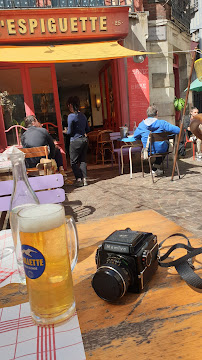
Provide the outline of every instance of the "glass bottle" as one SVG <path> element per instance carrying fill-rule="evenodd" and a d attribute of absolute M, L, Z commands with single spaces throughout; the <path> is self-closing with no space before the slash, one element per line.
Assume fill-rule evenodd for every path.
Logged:
<path fill-rule="evenodd" d="M 13 180 L 13 189 L 11 198 L 10 209 L 10 223 L 14 245 L 16 254 L 18 269 L 19 274 L 21 283 L 26 283 L 26 279 L 25 275 L 21 251 L 21 245 L 19 237 L 17 214 L 20 210 L 26 206 L 31 206 L 39 204 L 39 200 L 31 187 L 27 176 L 25 164 L 25 154 L 21 151 L 14 146 L 10 155 L 10 159 L 12 164 Z"/>

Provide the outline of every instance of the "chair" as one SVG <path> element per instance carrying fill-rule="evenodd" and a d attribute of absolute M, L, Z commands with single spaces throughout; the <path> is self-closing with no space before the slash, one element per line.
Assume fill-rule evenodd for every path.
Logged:
<path fill-rule="evenodd" d="M 156 142 L 168 141 L 173 140 L 173 143 L 172 150 L 169 150 L 169 146 L 167 152 L 163 153 L 148 154 L 148 160 L 153 183 L 154 183 L 154 179 L 152 171 L 152 167 L 151 160 L 152 158 L 161 157 L 163 158 L 164 157 L 167 155 L 172 154 L 173 156 L 173 160 L 174 162 L 176 144 L 177 142 L 175 138 L 176 138 L 176 135 L 171 134 L 167 132 L 158 133 L 154 133 L 150 132 L 149 137 L 149 149 L 152 149 L 153 147 L 153 143 Z M 144 161 L 143 155 L 143 151 L 141 154 L 141 158 L 142 174 L 144 178 L 144 174 L 143 159 Z M 177 161 L 176 162 L 176 169 L 180 180 L 180 176 L 179 169 Z M 164 165 L 162 161 L 163 173 L 164 171 Z"/>
<path fill-rule="evenodd" d="M 122 145 L 120 136 L 120 132 L 113 132 L 111 133 L 110 134 L 110 139 L 112 140 L 113 152 L 118 155 L 119 174 L 123 174 L 124 166 L 124 156 L 128 155 L 130 155 L 130 153 L 141 152 L 143 146 L 138 143 L 137 142 L 134 146 L 132 143 L 127 143 L 127 145 Z M 132 160 L 133 159 L 129 156 L 130 162 L 130 167 L 131 169 Z M 129 135 L 131 135 L 135 132 L 132 131 L 129 131 Z M 122 163 L 122 168 L 121 166 Z"/>
<path fill-rule="evenodd" d="M 46 146 L 40 146 L 42 147 L 23 148 L 18 149 L 21 150 L 25 155 L 25 159 L 39 157 L 45 157 L 43 163 L 37 164 L 38 165 L 34 168 L 27 168 L 27 171 L 28 175 L 35 173 L 39 174 L 39 170 L 44 170 L 44 175 L 48 175 L 52 173 L 51 172 L 52 164 L 50 159 L 48 159 L 48 147 Z"/>
<path fill-rule="evenodd" d="M 65 193 L 64 189 L 59 188 L 64 185 L 64 180 L 62 174 L 53 174 L 51 175 L 32 177 L 28 179 L 32 188 L 35 191 L 40 203 L 44 204 L 47 203 L 62 203 L 65 199 Z M 0 230 L 4 228 L 8 221 L 8 212 L 10 204 L 11 196 L 13 188 L 13 180 L 6 181 L 0 181 L 0 212 L 2 212 L 0 219 Z"/>
<path fill-rule="evenodd" d="M 112 130 L 105 130 L 98 132 L 97 138 L 96 157 L 96 165 L 98 162 L 98 156 L 101 155 L 101 160 L 104 166 L 105 161 L 110 161 L 113 165 L 113 160 L 115 160 L 114 154 L 112 141 L 110 138 L 110 133 L 112 133 Z M 106 153 L 110 154 L 110 158 L 108 159 L 105 158 L 106 154 Z"/>
<path fill-rule="evenodd" d="M 98 134 L 100 131 L 101 130 L 93 130 L 95 131 L 90 131 L 87 135 L 89 143 L 88 146 L 89 149 L 91 154 L 91 160 L 93 163 L 93 159 L 94 155 L 96 155 L 97 144 L 97 140 Z"/>
<path fill-rule="evenodd" d="M 14 125 L 10 127 L 6 130 L 5 131 L 6 134 L 10 132 L 11 131 L 15 131 L 15 135 L 17 143 L 17 147 L 23 146 L 21 144 L 21 134 L 22 130 L 23 132 L 27 130 L 28 129 L 20 125 Z"/>
<path fill-rule="evenodd" d="M 188 136 L 187 133 L 186 128 L 185 131 L 185 141 L 184 146 L 185 144 L 185 150 L 186 148 L 187 143 L 192 143 L 193 158 L 194 161 L 195 159 L 195 151 L 196 139 L 195 141 L 191 141 Z"/>

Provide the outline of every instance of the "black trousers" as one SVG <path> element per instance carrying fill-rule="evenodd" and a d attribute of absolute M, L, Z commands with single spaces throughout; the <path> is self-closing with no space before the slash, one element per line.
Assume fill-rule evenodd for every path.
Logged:
<path fill-rule="evenodd" d="M 85 135 L 81 137 L 76 139 L 70 142 L 70 165 L 71 163 L 72 170 L 76 179 L 80 178 L 82 179 L 87 177 L 87 167 L 86 163 L 88 144 L 88 139 Z"/>

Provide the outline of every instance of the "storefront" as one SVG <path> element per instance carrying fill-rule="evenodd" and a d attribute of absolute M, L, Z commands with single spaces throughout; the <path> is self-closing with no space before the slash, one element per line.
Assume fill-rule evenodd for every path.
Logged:
<path fill-rule="evenodd" d="M 148 74 L 147 61 L 144 61 L 144 65 L 135 63 L 132 57 L 127 59 L 127 70 L 125 66 L 124 58 L 140 54 L 119 45 L 117 41 L 126 37 L 129 29 L 128 7 L 122 7 L 45 9 L 19 10 L 6 10 L 1 13 L 0 24 L 0 92 L 7 91 L 8 106 L 0 108 L 0 148 L 4 149 L 16 142 L 15 134 L 11 129 L 8 133 L 4 131 L 16 124 L 23 125 L 23 118 L 28 115 L 35 114 L 39 121 L 43 123 L 57 141 L 63 152 L 65 161 L 64 141 L 62 130 L 62 122 L 67 114 L 66 100 L 69 96 L 76 95 L 80 97 L 81 103 L 81 109 L 87 116 L 91 129 L 102 128 L 118 131 L 119 127 L 129 122 L 129 116 L 140 110 L 143 99 L 135 100 L 135 94 L 145 92 L 148 104 Z M 130 121 L 131 128 L 134 122 Z"/>

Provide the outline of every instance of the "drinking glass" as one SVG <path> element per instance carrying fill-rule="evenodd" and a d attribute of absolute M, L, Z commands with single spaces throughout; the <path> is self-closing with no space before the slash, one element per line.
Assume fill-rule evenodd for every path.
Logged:
<path fill-rule="evenodd" d="M 71 272 L 76 265 L 78 252 L 78 239 L 76 226 L 74 220 L 70 217 L 66 219 L 63 205 L 57 204 L 41 204 L 28 208 L 24 208 L 18 213 L 19 227 L 19 231 L 24 267 L 26 276 L 27 286 L 32 317 L 37 324 L 45 325 L 58 323 L 71 317 L 75 311 L 75 302 L 74 298 L 72 276 Z M 70 264 L 69 255 L 71 260 Z"/>

